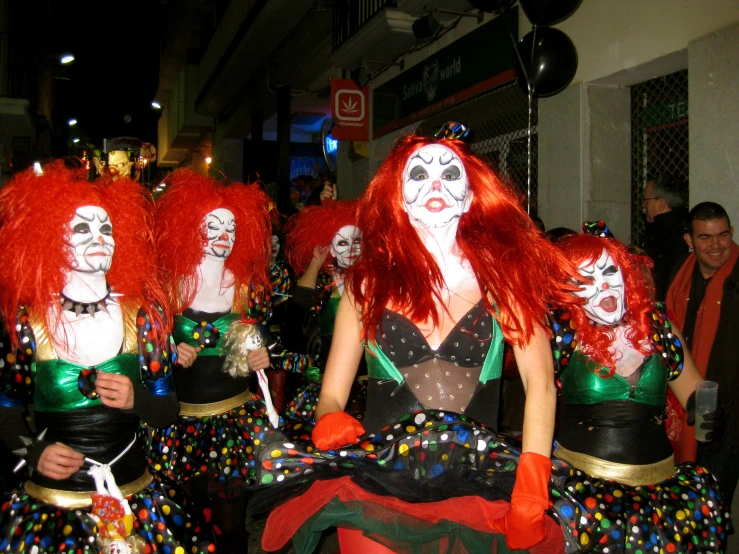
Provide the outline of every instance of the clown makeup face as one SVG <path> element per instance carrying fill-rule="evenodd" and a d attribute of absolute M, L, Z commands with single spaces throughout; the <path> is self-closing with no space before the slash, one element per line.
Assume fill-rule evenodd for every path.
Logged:
<path fill-rule="evenodd" d="M 591 283 L 582 285 L 575 295 L 586 300 L 583 309 L 591 320 L 602 325 L 615 325 L 622 319 L 625 311 L 624 288 L 624 279 L 621 270 L 604 248 L 596 263 L 583 262 L 579 267 L 577 271 Z"/>
<path fill-rule="evenodd" d="M 403 191 L 404 208 L 411 218 L 430 228 L 444 227 L 456 220 L 469 209 L 472 198 L 464 166 L 453 151 L 439 143 L 423 147 L 411 154 L 403 173 Z"/>
<path fill-rule="evenodd" d="M 109 550 L 109 554 L 131 554 L 132 550 L 126 541 L 118 539 L 119 540 L 114 540 L 110 543 Z"/>
<path fill-rule="evenodd" d="M 129 160 L 128 152 L 124 150 L 115 150 L 108 153 L 108 165 L 110 173 L 113 178 L 117 178 L 130 176 L 132 165 L 133 167 L 133 162 Z"/>
<path fill-rule="evenodd" d="M 275 264 L 280 250 L 280 241 L 278 236 L 273 234 L 271 237 L 271 244 L 270 263 L 271 265 Z"/>
<path fill-rule="evenodd" d="M 229 210 L 224 208 L 219 208 L 210 212 L 206 215 L 204 223 L 207 237 L 207 243 L 205 247 L 205 254 L 211 256 L 225 260 L 231 253 L 235 240 L 235 236 L 236 226 L 234 214 Z"/>
<path fill-rule="evenodd" d="M 333 238 L 331 244 L 331 254 L 335 257 L 338 268 L 348 268 L 354 263 L 361 253 L 361 232 L 358 227 L 351 225 L 344 225 L 336 234 Z"/>
<path fill-rule="evenodd" d="M 256 330 L 247 336 L 245 343 L 246 348 L 250 351 L 256 350 L 262 347 L 264 343 L 260 333 Z"/>
<path fill-rule="evenodd" d="M 72 252 L 73 259 L 72 264 L 73 270 L 80 273 L 97 274 L 106 274 L 110 269 L 115 248 L 115 241 L 112 235 L 113 230 L 111 221 L 106 211 L 98 206 L 83 206 L 77 209 L 69 224 L 69 235 L 68 244 Z"/>

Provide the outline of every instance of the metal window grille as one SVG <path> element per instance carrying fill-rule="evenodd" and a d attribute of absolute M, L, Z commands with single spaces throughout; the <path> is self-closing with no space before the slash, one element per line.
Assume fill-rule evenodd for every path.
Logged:
<path fill-rule="evenodd" d="M 528 147 L 527 140 L 528 118 L 528 98 L 516 83 L 511 83 L 438 113 L 425 120 L 418 129 L 419 134 L 431 134 L 437 128 L 449 120 L 467 124 L 471 130 L 470 143 L 473 152 L 488 163 L 502 179 L 510 184 L 520 193 L 525 208 L 527 203 L 528 182 Z M 530 214 L 534 215 L 538 214 L 537 144 L 537 128 L 538 116 L 537 99 L 533 99 L 532 107 L 531 200 Z"/>
<path fill-rule="evenodd" d="M 644 186 L 650 180 L 665 174 L 684 177 L 686 184 L 689 175 L 688 70 L 684 70 L 631 86 L 632 135 L 632 230 L 631 235 L 633 244 L 642 244 L 645 232 L 646 218 L 643 210 Z"/>

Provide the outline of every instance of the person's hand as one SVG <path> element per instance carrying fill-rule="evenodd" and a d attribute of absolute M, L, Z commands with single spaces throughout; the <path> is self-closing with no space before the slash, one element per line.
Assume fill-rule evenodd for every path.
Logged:
<path fill-rule="evenodd" d="M 343 411 L 337 411 L 325 415 L 320 418 L 312 432 L 312 441 L 319 450 L 333 450 L 346 445 L 358 443 L 361 436 L 365 434 L 365 429 L 358 420 Z"/>
<path fill-rule="evenodd" d="M 323 188 L 319 196 L 321 203 L 328 199 L 333 200 L 337 200 L 337 192 L 336 183 L 332 184 L 327 181 L 323 184 Z"/>
<path fill-rule="evenodd" d="M 320 265 L 322 265 L 330 251 L 330 245 L 323 245 L 319 246 L 315 246 L 312 251 L 313 255 L 312 261 L 316 262 Z"/>
<path fill-rule="evenodd" d="M 132 410 L 134 403 L 134 395 L 133 384 L 130 378 L 124 375 L 115 374 L 102 371 L 98 371 L 95 382 L 96 391 L 100 396 L 102 403 L 108 407 L 126 410 Z"/>
<path fill-rule="evenodd" d="M 177 345 L 177 352 L 178 356 L 177 361 L 182 367 L 187 368 L 193 364 L 197 357 L 200 349 L 183 342 Z"/>
<path fill-rule="evenodd" d="M 503 519 L 489 521 L 488 525 L 494 530 L 505 534 L 508 549 L 527 549 L 541 542 L 546 537 L 545 522 L 545 511 L 549 506 L 548 486 L 551 472 L 551 461 L 548 457 L 532 452 L 526 452 L 521 455 L 516 473 L 516 479 L 511 498 L 510 508 Z"/>
<path fill-rule="evenodd" d="M 264 369 L 270 366 L 270 353 L 266 347 L 263 346 L 257 349 L 249 351 L 247 355 L 247 361 L 251 369 L 255 371 Z"/>
<path fill-rule="evenodd" d="M 725 417 L 721 405 L 717 400 L 716 410 L 702 415 L 703 421 L 700 426 L 700 429 L 707 431 L 705 435 L 705 441 L 709 442 L 714 440 L 722 434 L 723 426 Z M 695 406 L 695 390 L 690 396 L 686 404 L 687 419 L 686 423 L 690 426 L 694 426 L 696 413 Z"/>
<path fill-rule="evenodd" d="M 43 451 L 36 468 L 43 475 L 52 479 L 59 480 L 65 479 L 70 477 L 82 467 L 84 463 L 84 455 L 60 443 L 48 445 Z"/>

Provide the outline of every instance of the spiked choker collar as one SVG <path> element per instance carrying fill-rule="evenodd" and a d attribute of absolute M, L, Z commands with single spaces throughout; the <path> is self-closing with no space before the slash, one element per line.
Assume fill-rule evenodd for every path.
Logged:
<path fill-rule="evenodd" d="M 82 314 L 88 314 L 94 317 L 98 311 L 105 311 L 107 314 L 107 302 L 111 296 L 111 290 L 108 286 L 106 295 L 102 298 L 93 302 L 82 302 L 71 299 L 62 293 L 61 292 L 59 301 L 63 310 L 69 311 L 75 313 L 78 317 Z"/>

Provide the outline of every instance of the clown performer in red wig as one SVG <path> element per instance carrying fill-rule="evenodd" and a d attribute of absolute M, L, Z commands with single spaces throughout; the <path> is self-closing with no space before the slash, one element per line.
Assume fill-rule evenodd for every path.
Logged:
<path fill-rule="evenodd" d="M 299 277 L 288 304 L 288 338 L 290 349 L 305 353 L 300 365 L 293 365 L 288 384 L 288 397 L 297 390 L 296 394 L 285 410 L 288 417 L 298 416 L 312 420 L 320 388 L 319 384 L 331 346 L 335 320 L 341 296 L 344 290 L 344 277 L 347 270 L 354 264 L 361 254 L 362 242 L 361 232 L 357 225 L 357 200 L 336 200 L 336 186 L 325 185 L 321 195 L 321 204 L 305 207 L 289 219 L 285 227 L 287 261 Z M 366 396 L 365 383 L 357 381 L 352 392 L 352 402 L 357 406 L 362 405 Z"/>
<path fill-rule="evenodd" d="M 326 526 L 338 526 L 342 552 L 495 552 L 499 549 L 536 547 L 538 552 L 562 552 L 562 534 L 555 522 L 546 516 L 556 394 L 546 321 L 550 302 L 568 302 L 569 295 L 556 285 L 573 277 L 564 256 L 539 233 L 511 191 L 451 132 L 451 138 L 439 139 L 411 136 L 401 139 L 377 173 L 360 202 L 358 224 L 363 234 L 363 252 L 346 280 L 310 443 L 295 436 L 267 438 L 263 445 L 258 483 L 265 485 L 252 497 L 252 510 L 275 506 L 290 493 L 307 492 L 272 509 L 262 541 L 265 551 L 280 548 L 291 535 L 298 552 L 309 552 Z M 507 444 L 496 434 L 504 339 L 511 342 L 527 394 L 522 453 Z M 354 376 L 363 354 L 367 360 L 369 380 L 366 415 L 361 424 L 344 410 Z"/>
<path fill-rule="evenodd" d="M 113 551 L 120 552 L 156 551 L 209 553 L 215 548 L 210 531 L 189 515 L 187 497 L 172 483 L 149 471 L 140 430 L 142 420 L 150 426 L 166 427 L 176 419 L 178 407 L 170 370 L 177 357 L 167 331 L 166 297 L 157 282 L 150 197 L 139 185 L 125 177 L 114 182 L 106 176 L 90 184 L 81 170 L 67 170 L 60 161 L 46 166 L 38 177 L 30 170 L 17 175 L 0 192 L 0 307 L 5 326 L 0 365 L 0 425 L 3 440 L 25 458 L 17 467 L 27 463 L 33 470 L 29 479 L 2 501 L 0 512 L 0 551 L 49 553 Z M 127 499 L 128 513 L 113 514 L 107 509 L 117 502 L 94 502 L 99 475 L 104 475 L 110 491 L 119 491 Z M 23 415 L 26 406 L 32 403 L 37 437 L 31 441 Z M 95 523 L 103 518 L 121 531 L 112 535 Z"/>
<path fill-rule="evenodd" d="M 271 426 L 263 411 L 268 395 L 253 398 L 249 388 L 249 371 L 264 369 L 270 365 L 270 355 L 264 345 L 250 352 L 243 363 L 224 365 L 228 355 L 224 344 L 229 334 L 245 321 L 254 328 L 268 300 L 268 272 L 271 233 L 270 200 L 257 184 L 225 183 L 184 168 L 167 177 L 167 188 L 156 204 L 156 237 L 162 274 L 175 315 L 173 334 L 180 358 L 174 369 L 174 379 L 180 402 L 179 418 L 171 433 L 155 436 L 152 454 L 158 465 L 181 481 L 188 481 L 191 492 L 201 505 L 209 507 L 208 492 L 230 496 L 234 502 L 214 502 L 212 507 L 214 522 L 224 532 L 219 541 L 238 541 L 243 519 L 238 515 L 243 507 L 242 487 L 255 473 L 249 426 L 264 416 L 264 425 Z"/>
<path fill-rule="evenodd" d="M 702 380 L 676 327 L 667 318 L 664 305 L 651 301 L 647 277 L 641 268 L 652 261 L 629 253 L 625 245 L 608 236 L 606 225 L 600 222 L 583 225 L 587 234 L 562 237 L 557 243 L 587 281 L 574 293 L 581 303 L 554 312 L 552 347 L 564 404 L 554 454 L 554 512 L 565 532 L 566 552 L 575 552 L 586 546 L 599 553 L 635 551 L 652 552 L 723 552 L 730 523 L 714 477 L 703 468 L 688 463 L 675 467 L 672 448 L 665 430 L 665 406 L 668 386 L 695 421 L 695 385 Z M 718 420 L 715 412 L 706 414 L 707 421 L 701 424 L 709 440 Z"/>

